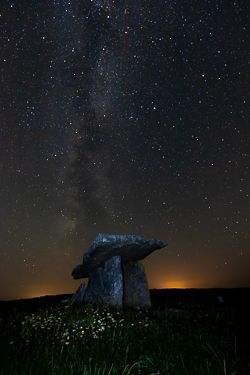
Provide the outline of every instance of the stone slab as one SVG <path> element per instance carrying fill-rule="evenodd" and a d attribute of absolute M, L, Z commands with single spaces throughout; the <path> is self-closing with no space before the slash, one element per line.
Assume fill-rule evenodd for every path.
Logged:
<path fill-rule="evenodd" d="M 107 306 L 111 306 L 119 309 L 123 309 L 123 278 L 121 260 L 121 256 L 118 255 L 113 257 L 105 262 L 105 264 L 103 272 L 104 290 L 103 305 Z"/>
<path fill-rule="evenodd" d="M 103 304 L 104 285 L 103 280 L 103 268 L 96 268 L 91 274 L 89 278 L 88 285 L 86 289 L 83 302 L 88 304 L 91 305 L 98 306 L 102 306 Z"/>
<path fill-rule="evenodd" d="M 136 308 L 138 307 L 142 309 L 147 310 L 151 307 L 151 302 L 149 289 L 144 265 L 140 262 L 135 262 L 132 261 L 124 263 L 122 266 L 123 270 L 124 288 L 123 292 L 124 300 L 124 308 Z"/>
<path fill-rule="evenodd" d="M 85 292 L 83 302 L 91 305 L 100 306 L 111 306 L 119 309 L 123 309 L 123 278 L 121 262 L 121 256 L 115 256 L 105 262 L 104 268 L 99 268 L 93 271 L 90 276 L 88 286 Z"/>
<path fill-rule="evenodd" d="M 93 242 L 88 250 L 83 257 L 83 263 L 75 267 L 72 272 L 73 279 L 88 278 L 92 272 L 96 269 L 104 266 L 105 262 L 115 256 L 120 255 L 123 263 L 131 261 L 138 261 L 143 259 L 156 250 L 167 246 L 167 242 L 154 239 L 147 240 L 141 237 L 132 235 L 117 235 L 99 234 Z"/>

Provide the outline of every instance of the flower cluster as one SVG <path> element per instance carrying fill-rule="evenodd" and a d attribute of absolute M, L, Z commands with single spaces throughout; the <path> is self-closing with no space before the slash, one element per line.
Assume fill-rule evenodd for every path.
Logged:
<path fill-rule="evenodd" d="M 24 321 L 22 323 L 22 330 L 21 335 L 27 344 L 31 342 L 32 338 L 37 338 L 38 336 L 42 336 L 52 341 L 52 344 L 59 340 L 67 346 L 71 342 L 82 341 L 86 344 L 92 339 L 101 338 L 103 333 L 112 335 L 114 331 L 121 330 L 126 326 L 126 329 L 135 325 L 135 320 L 131 321 L 121 316 L 122 314 L 118 311 L 111 313 L 107 308 L 101 309 L 97 308 L 96 311 L 92 308 L 87 309 L 82 312 L 82 319 L 75 320 L 68 306 L 67 306 L 64 312 L 58 311 L 47 311 L 42 315 L 34 315 L 26 316 Z M 147 326 L 153 323 L 149 321 L 147 316 L 142 319 L 141 314 L 140 310 L 135 317 L 137 326 Z"/>

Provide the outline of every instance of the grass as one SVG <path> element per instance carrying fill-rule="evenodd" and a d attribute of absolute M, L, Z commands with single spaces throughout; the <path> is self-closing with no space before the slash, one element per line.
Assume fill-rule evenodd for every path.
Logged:
<path fill-rule="evenodd" d="M 143 375 L 162 374 L 180 375 L 188 374 L 193 375 L 222 374 L 235 375 L 248 374 L 247 370 L 250 366 L 250 347 L 246 328 L 234 308 L 219 305 L 206 307 L 197 305 L 181 306 L 185 311 L 179 312 L 172 312 L 167 305 L 154 304 L 148 312 L 137 310 L 118 311 L 110 308 L 96 308 L 72 304 L 60 310 L 49 308 L 41 311 L 39 315 L 22 313 L 0 322 L 0 374 L 17 375 L 81 375 L 120 375 L 139 374 Z"/>

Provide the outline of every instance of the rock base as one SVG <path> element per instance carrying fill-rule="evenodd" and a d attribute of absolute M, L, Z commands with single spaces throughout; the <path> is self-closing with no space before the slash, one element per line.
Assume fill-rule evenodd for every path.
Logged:
<path fill-rule="evenodd" d="M 148 284 L 144 266 L 141 262 L 133 261 L 123 263 L 120 255 L 113 257 L 105 262 L 104 268 L 98 268 L 91 273 L 90 275 L 87 289 L 85 289 L 85 283 L 82 283 L 78 289 L 73 295 L 71 299 L 77 302 L 84 303 L 95 306 L 108 306 L 120 309 L 127 308 L 140 308 L 147 311 L 151 306 L 151 302 Z"/>
<path fill-rule="evenodd" d="M 140 262 L 134 262 L 130 261 L 132 262 L 127 262 L 123 264 L 124 288 L 123 287 L 124 299 L 124 308 L 138 307 L 145 310 L 149 309 L 151 306 L 151 302 L 148 284 L 144 265 Z"/>
<path fill-rule="evenodd" d="M 72 302 L 83 303 L 85 293 L 86 289 L 85 286 L 85 282 L 84 281 L 74 293 L 71 298 L 70 300 L 71 304 Z"/>

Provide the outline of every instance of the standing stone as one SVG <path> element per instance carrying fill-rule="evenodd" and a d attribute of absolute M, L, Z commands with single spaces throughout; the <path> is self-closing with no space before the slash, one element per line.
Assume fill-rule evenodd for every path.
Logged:
<path fill-rule="evenodd" d="M 148 284 L 144 265 L 140 262 L 131 261 L 123 263 L 123 272 L 124 286 L 123 290 L 124 296 L 124 307 L 139 307 L 145 310 L 149 309 L 151 306 L 151 302 Z"/>
<path fill-rule="evenodd" d="M 96 268 L 90 275 L 87 288 L 85 292 L 84 298 L 83 302 L 91 305 L 100 306 L 103 304 L 104 287 L 103 278 L 103 268 Z"/>
<path fill-rule="evenodd" d="M 70 300 L 71 304 L 73 302 L 81 303 L 83 302 L 86 289 L 85 286 L 85 282 L 83 282 L 76 291 L 75 291 Z"/>
<path fill-rule="evenodd" d="M 123 308 L 123 279 L 121 263 L 121 256 L 115 256 L 104 263 L 104 268 L 99 268 L 92 272 L 90 276 L 88 286 L 86 290 L 83 302 L 91 305 L 102 306 L 102 305 L 115 307 L 121 309 Z"/>
<path fill-rule="evenodd" d="M 121 256 L 118 255 L 113 257 L 105 262 L 104 271 L 103 270 L 104 293 L 103 304 L 106 306 L 111 306 L 119 309 L 123 309 L 123 278 L 121 262 Z"/>

